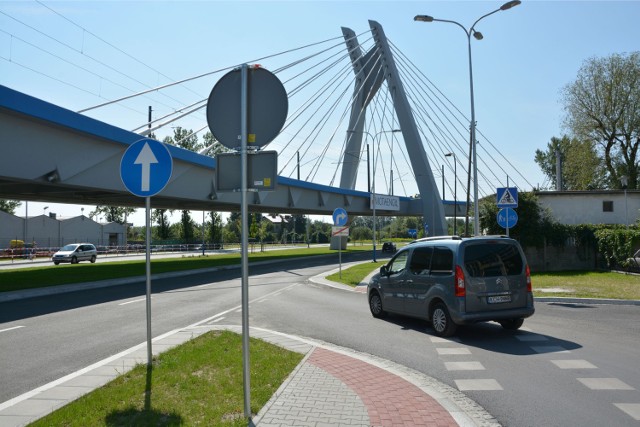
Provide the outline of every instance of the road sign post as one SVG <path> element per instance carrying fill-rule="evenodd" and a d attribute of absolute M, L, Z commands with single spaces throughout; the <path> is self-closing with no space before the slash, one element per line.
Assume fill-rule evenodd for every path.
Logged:
<path fill-rule="evenodd" d="M 247 64 L 243 64 L 238 68 L 233 70 L 223 76 L 216 84 L 212 90 L 207 103 L 207 120 L 210 130 L 217 140 L 228 148 L 240 151 L 240 180 L 241 204 L 240 208 L 243 224 L 247 225 L 248 211 L 248 145 L 254 150 L 262 147 L 272 141 L 280 132 L 286 120 L 288 109 L 288 97 L 284 86 L 275 75 L 257 65 L 251 67 Z M 248 227 L 243 226 L 241 232 L 241 264 L 242 332 L 244 413 L 246 418 L 251 419 L 250 396 L 249 327 L 248 296 L 249 288 L 248 273 Z M 258 187 L 270 189 L 272 181 L 270 174 Z M 275 185 L 275 166 L 273 172 Z"/>
<path fill-rule="evenodd" d="M 336 208 L 333 213 L 332 217 L 333 217 L 334 226 L 332 229 L 332 238 L 337 236 L 340 240 L 338 247 L 339 259 L 339 277 L 342 278 L 341 273 L 342 268 L 341 259 L 342 238 L 344 235 L 348 236 L 348 227 L 346 226 L 348 219 L 348 215 L 345 209 L 341 208 Z"/>
<path fill-rule="evenodd" d="M 151 139 L 142 139 L 130 145 L 123 155 L 120 165 L 120 173 L 121 179 L 126 188 L 134 195 L 145 198 L 146 254 L 146 313 L 147 335 L 147 365 L 151 368 L 152 362 L 151 300 L 151 273 L 150 269 L 151 213 L 150 198 L 164 189 L 172 174 L 173 162 L 170 152 L 164 144 Z"/>

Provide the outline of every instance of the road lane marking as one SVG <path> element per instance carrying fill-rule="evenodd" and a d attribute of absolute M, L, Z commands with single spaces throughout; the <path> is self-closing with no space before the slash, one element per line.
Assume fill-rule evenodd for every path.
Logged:
<path fill-rule="evenodd" d="M 0 330 L 0 333 L 9 331 L 21 328 L 23 328 L 26 326 L 17 326 L 13 327 Z"/>
<path fill-rule="evenodd" d="M 561 346 L 531 346 L 531 347 L 535 352 L 540 354 L 545 353 L 569 353 L 570 351 Z"/>
<path fill-rule="evenodd" d="M 460 347 L 456 347 L 454 348 L 436 348 L 437 353 L 440 355 L 467 355 L 471 354 L 470 350 L 468 348 Z"/>
<path fill-rule="evenodd" d="M 503 390 L 502 386 L 494 379 L 470 379 L 466 380 L 455 380 L 456 385 L 460 391 L 486 391 Z"/>
<path fill-rule="evenodd" d="M 144 298 L 133 300 L 118 304 L 120 306 L 128 305 L 129 304 L 139 302 L 146 301 L 146 297 Z"/>
<path fill-rule="evenodd" d="M 551 362 L 561 369 L 597 369 L 597 367 L 589 362 L 585 360 L 551 360 Z"/>
<path fill-rule="evenodd" d="M 445 366 L 448 371 L 479 370 L 485 370 L 485 368 L 480 362 L 474 361 L 468 362 L 445 362 Z"/>
<path fill-rule="evenodd" d="M 577 380 L 587 387 L 592 390 L 635 390 L 635 389 L 622 381 L 616 378 L 577 378 Z"/>
<path fill-rule="evenodd" d="M 614 403 L 614 405 L 627 414 L 637 421 L 640 421 L 640 403 Z"/>

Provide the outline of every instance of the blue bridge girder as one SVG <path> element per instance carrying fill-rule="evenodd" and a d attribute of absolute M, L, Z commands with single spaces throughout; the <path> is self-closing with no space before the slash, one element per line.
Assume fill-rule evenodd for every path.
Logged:
<path fill-rule="evenodd" d="M 127 147 L 144 137 L 137 134 L 71 111 L 0 85 L 0 195 L 0 199 L 138 207 L 144 207 L 145 200 L 128 192 L 120 178 L 120 161 Z M 216 159 L 173 146 L 168 146 L 173 160 L 173 173 L 166 187 L 157 195 L 151 198 L 152 208 L 232 212 L 240 209 L 240 192 L 218 192 L 215 180 Z M 337 188 L 278 176 L 276 191 L 256 191 L 249 195 L 249 210 L 254 212 L 329 215 L 338 207 L 344 207 L 352 216 L 370 216 L 369 192 Z M 375 210 L 377 216 L 422 216 L 422 202 L 420 198 L 400 197 L 400 211 Z M 446 216 L 454 216 L 454 201 L 443 201 Z M 464 203 L 457 203 L 457 217 L 463 217 L 465 210 Z"/>

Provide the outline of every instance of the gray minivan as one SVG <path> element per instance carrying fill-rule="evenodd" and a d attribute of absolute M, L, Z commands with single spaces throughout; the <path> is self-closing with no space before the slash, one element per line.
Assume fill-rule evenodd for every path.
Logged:
<path fill-rule="evenodd" d="M 497 321 L 506 329 L 515 330 L 521 327 L 525 319 L 535 313 L 529 268 L 522 250 L 518 242 L 505 236 L 486 236 L 463 238 L 456 236 L 443 236 L 423 239 L 411 243 L 398 251 L 396 255 L 374 275 L 368 285 L 368 300 L 371 313 L 376 318 L 383 317 L 390 312 L 429 320 L 436 334 L 440 336 L 450 336 L 455 333 L 458 325 L 487 321 Z"/>
<path fill-rule="evenodd" d="M 81 261 L 90 261 L 91 263 L 95 263 L 97 256 L 97 251 L 95 245 L 88 243 L 75 243 L 73 244 L 68 244 L 61 248 L 52 256 L 52 260 L 55 265 L 58 265 L 62 262 L 68 262 L 72 264 L 76 264 Z"/>

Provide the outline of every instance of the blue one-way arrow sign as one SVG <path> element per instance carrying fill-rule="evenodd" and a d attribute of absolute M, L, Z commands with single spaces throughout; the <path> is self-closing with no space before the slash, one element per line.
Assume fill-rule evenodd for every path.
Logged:
<path fill-rule="evenodd" d="M 149 197 L 158 194 L 166 185 L 171 177 L 173 162 L 169 151 L 165 145 L 157 141 L 150 139 L 143 139 L 131 145 L 125 152 L 121 160 L 120 171 L 121 179 L 126 188 L 133 194 L 140 197 Z"/>

